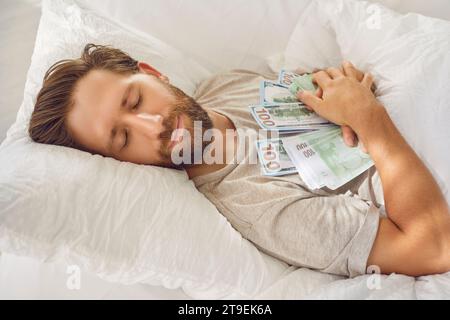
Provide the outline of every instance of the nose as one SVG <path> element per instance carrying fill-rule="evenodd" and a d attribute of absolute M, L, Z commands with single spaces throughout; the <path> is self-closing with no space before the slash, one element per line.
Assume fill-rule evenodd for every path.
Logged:
<path fill-rule="evenodd" d="M 159 114 L 141 113 L 136 114 L 129 114 L 127 118 L 128 125 L 132 128 L 138 132 L 151 138 L 155 138 L 164 130 L 163 123 L 163 116 Z"/>

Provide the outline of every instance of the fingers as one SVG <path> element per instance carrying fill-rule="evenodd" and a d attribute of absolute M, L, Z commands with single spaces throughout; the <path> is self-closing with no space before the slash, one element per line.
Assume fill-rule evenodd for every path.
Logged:
<path fill-rule="evenodd" d="M 305 104 L 305 106 L 304 104 L 305 108 L 309 110 L 309 111 L 313 111 L 315 110 L 311 107 Z"/>
<path fill-rule="evenodd" d="M 348 61 L 344 61 L 342 65 L 345 76 L 353 78 L 364 84 L 365 86 L 375 92 L 376 88 L 373 78 L 370 74 L 368 75 L 357 69 L 352 63 Z M 368 78 L 366 79 L 364 83 L 363 82 L 366 76 L 367 75 Z"/>
<path fill-rule="evenodd" d="M 360 147 L 361 151 L 367 154 L 368 154 L 368 150 L 367 149 L 361 141 L 359 141 L 359 145 L 358 146 Z"/>
<path fill-rule="evenodd" d="M 337 79 L 343 77 L 344 77 L 344 73 L 340 69 L 332 67 L 330 69 L 329 67 L 326 71 L 333 79 Z"/>
<path fill-rule="evenodd" d="M 320 87 L 316 90 L 315 95 L 315 96 L 321 99 L 323 94 L 323 90 Z M 315 110 L 310 106 L 306 104 L 305 105 L 305 106 L 308 110 L 313 111 Z"/>
<path fill-rule="evenodd" d="M 353 78 L 359 81 L 360 83 L 363 79 L 364 75 L 364 73 L 357 69 L 352 63 L 348 61 L 344 61 L 342 65 L 345 75 L 349 77 Z"/>
<path fill-rule="evenodd" d="M 370 89 L 372 89 L 373 83 L 374 80 L 372 75 L 370 73 L 366 73 L 361 83 L 367 88 Z"/>
<path fill-rule="evenodd" d="M 311 108 L 314 110 L 320 107 L 322 100 L 314 94 L 308 91 L 300 91 L 297 95 L 298 99 L 308 107 L 308 109 L 312 109 Z"/>
<path fill-rule="evenodd" d="M 327 85 L 332 79 L 328 73 L 324 71 L 320 71 L 318 72 L 313 74 L 313 79 L 322 89 L 327 86 Z"/>
<path fill-rule="evenodd" d="M 293 72 L 299 75 L 303 75 L 309 73 L 308 71 L 302 68 L 298 68 L 293 71 Z"/>
<path fill-rule="evenodd" d="M 322 88 L 319 87 L 316 91 L 316 93 L 315 93 L 318 98 L 322 98 L 323 94 L 323 92 Z"/>
<path fill-rule="evenodd" d="M 346 145 L 350 147 L 354 147 L 357 145 L 358 141 L 357 137 L 354 131 L 348 126 L 345 126 L 345 125 L 341 127 L 342 129 L 342 131 L 343 139 Z"/>
<path fill-rule="evenodd" d="M 349 77 L 355 79 L 360 82 L 364 80 L 365 73 L 356 68 L 352 63 L 348 61 L 344 61 L 341 68 L 336 68 L 332 67 L 325 70 L 327 71 L 321 70 L 315 70 L 313 77 L 314 81 L 319 84 L 320 87 L 324 87 L 329 80 L 336 79 L 344 76 Z M 371 88 L 374 92 L 375 87 L 372 80 Z"/>

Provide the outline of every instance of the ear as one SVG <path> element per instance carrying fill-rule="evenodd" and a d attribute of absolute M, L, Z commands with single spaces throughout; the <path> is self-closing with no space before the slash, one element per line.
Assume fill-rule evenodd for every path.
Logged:
<path fill-rule="evenodd" d="M 164 75 L 156 69 L 144 62 L 138 62 L 138 67 L 140 72 L 153 75 L 157 77 L 168 84 L 169 80 L 168 77 Z"/>

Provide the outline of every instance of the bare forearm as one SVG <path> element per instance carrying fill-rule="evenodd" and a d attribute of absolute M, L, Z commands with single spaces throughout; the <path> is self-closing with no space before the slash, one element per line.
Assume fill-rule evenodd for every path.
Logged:
<path fill-rule="evenodd" d="M 314 79 L 323 91 L 320 95 L 302 91 L 298 96 L 301 101 L 310 107 L 321 116 L 339 125 L 348 126 L 356 132 L 370 154 L 380 175 L 384 191 L 386 210 L 389 218 L 381 218 L 377 234 L 367 264 L 379 266 L 383 273 L 398 272 L 411 275 L 420 275 L 446 272 L 450 270 L 450 217 L 448 205 L 432 175 L 400 134 L 384 109 L 378 102 L 370 89 L 374 79 L 367 73 L 361 81 L 356 78 L 354 65 L 346 62 L 342 69 L 332 68 L 314 74 Z"/>
<path fill-rule="evenodd" d="M 395 126 L 384 108 L 379 105 L 374 107 L 369 117 L 360 120 L 354 128 L 374 161 L 382 182 L 384 193 L 386 209 L 390 219 L 395 223 L 400 230 L 405 231 L 409 228 L 416 228 L 425 224 L 438 224 L 443 219 L 448 219 L 448 206 L 442 193 L 431 173 L 404 139 Z"/>

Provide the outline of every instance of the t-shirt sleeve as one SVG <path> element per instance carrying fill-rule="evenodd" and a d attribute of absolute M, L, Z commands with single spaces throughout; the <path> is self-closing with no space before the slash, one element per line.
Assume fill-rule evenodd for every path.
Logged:
<path fill-rule="evenodd" d="M 276 210 L 267 210 L 253 223 L 247 235 L 248 240 L 252 241 L 259 249 L 292 265 L 314 269 L 324 272 L 353 277 L 366 273 L 367 261 L 377 233 L 381 210 L 372 204 L 356 196 L 342 195 L 338 195 L 298 199 L 289 203 L 285 202 L 283 207 Z"/>

